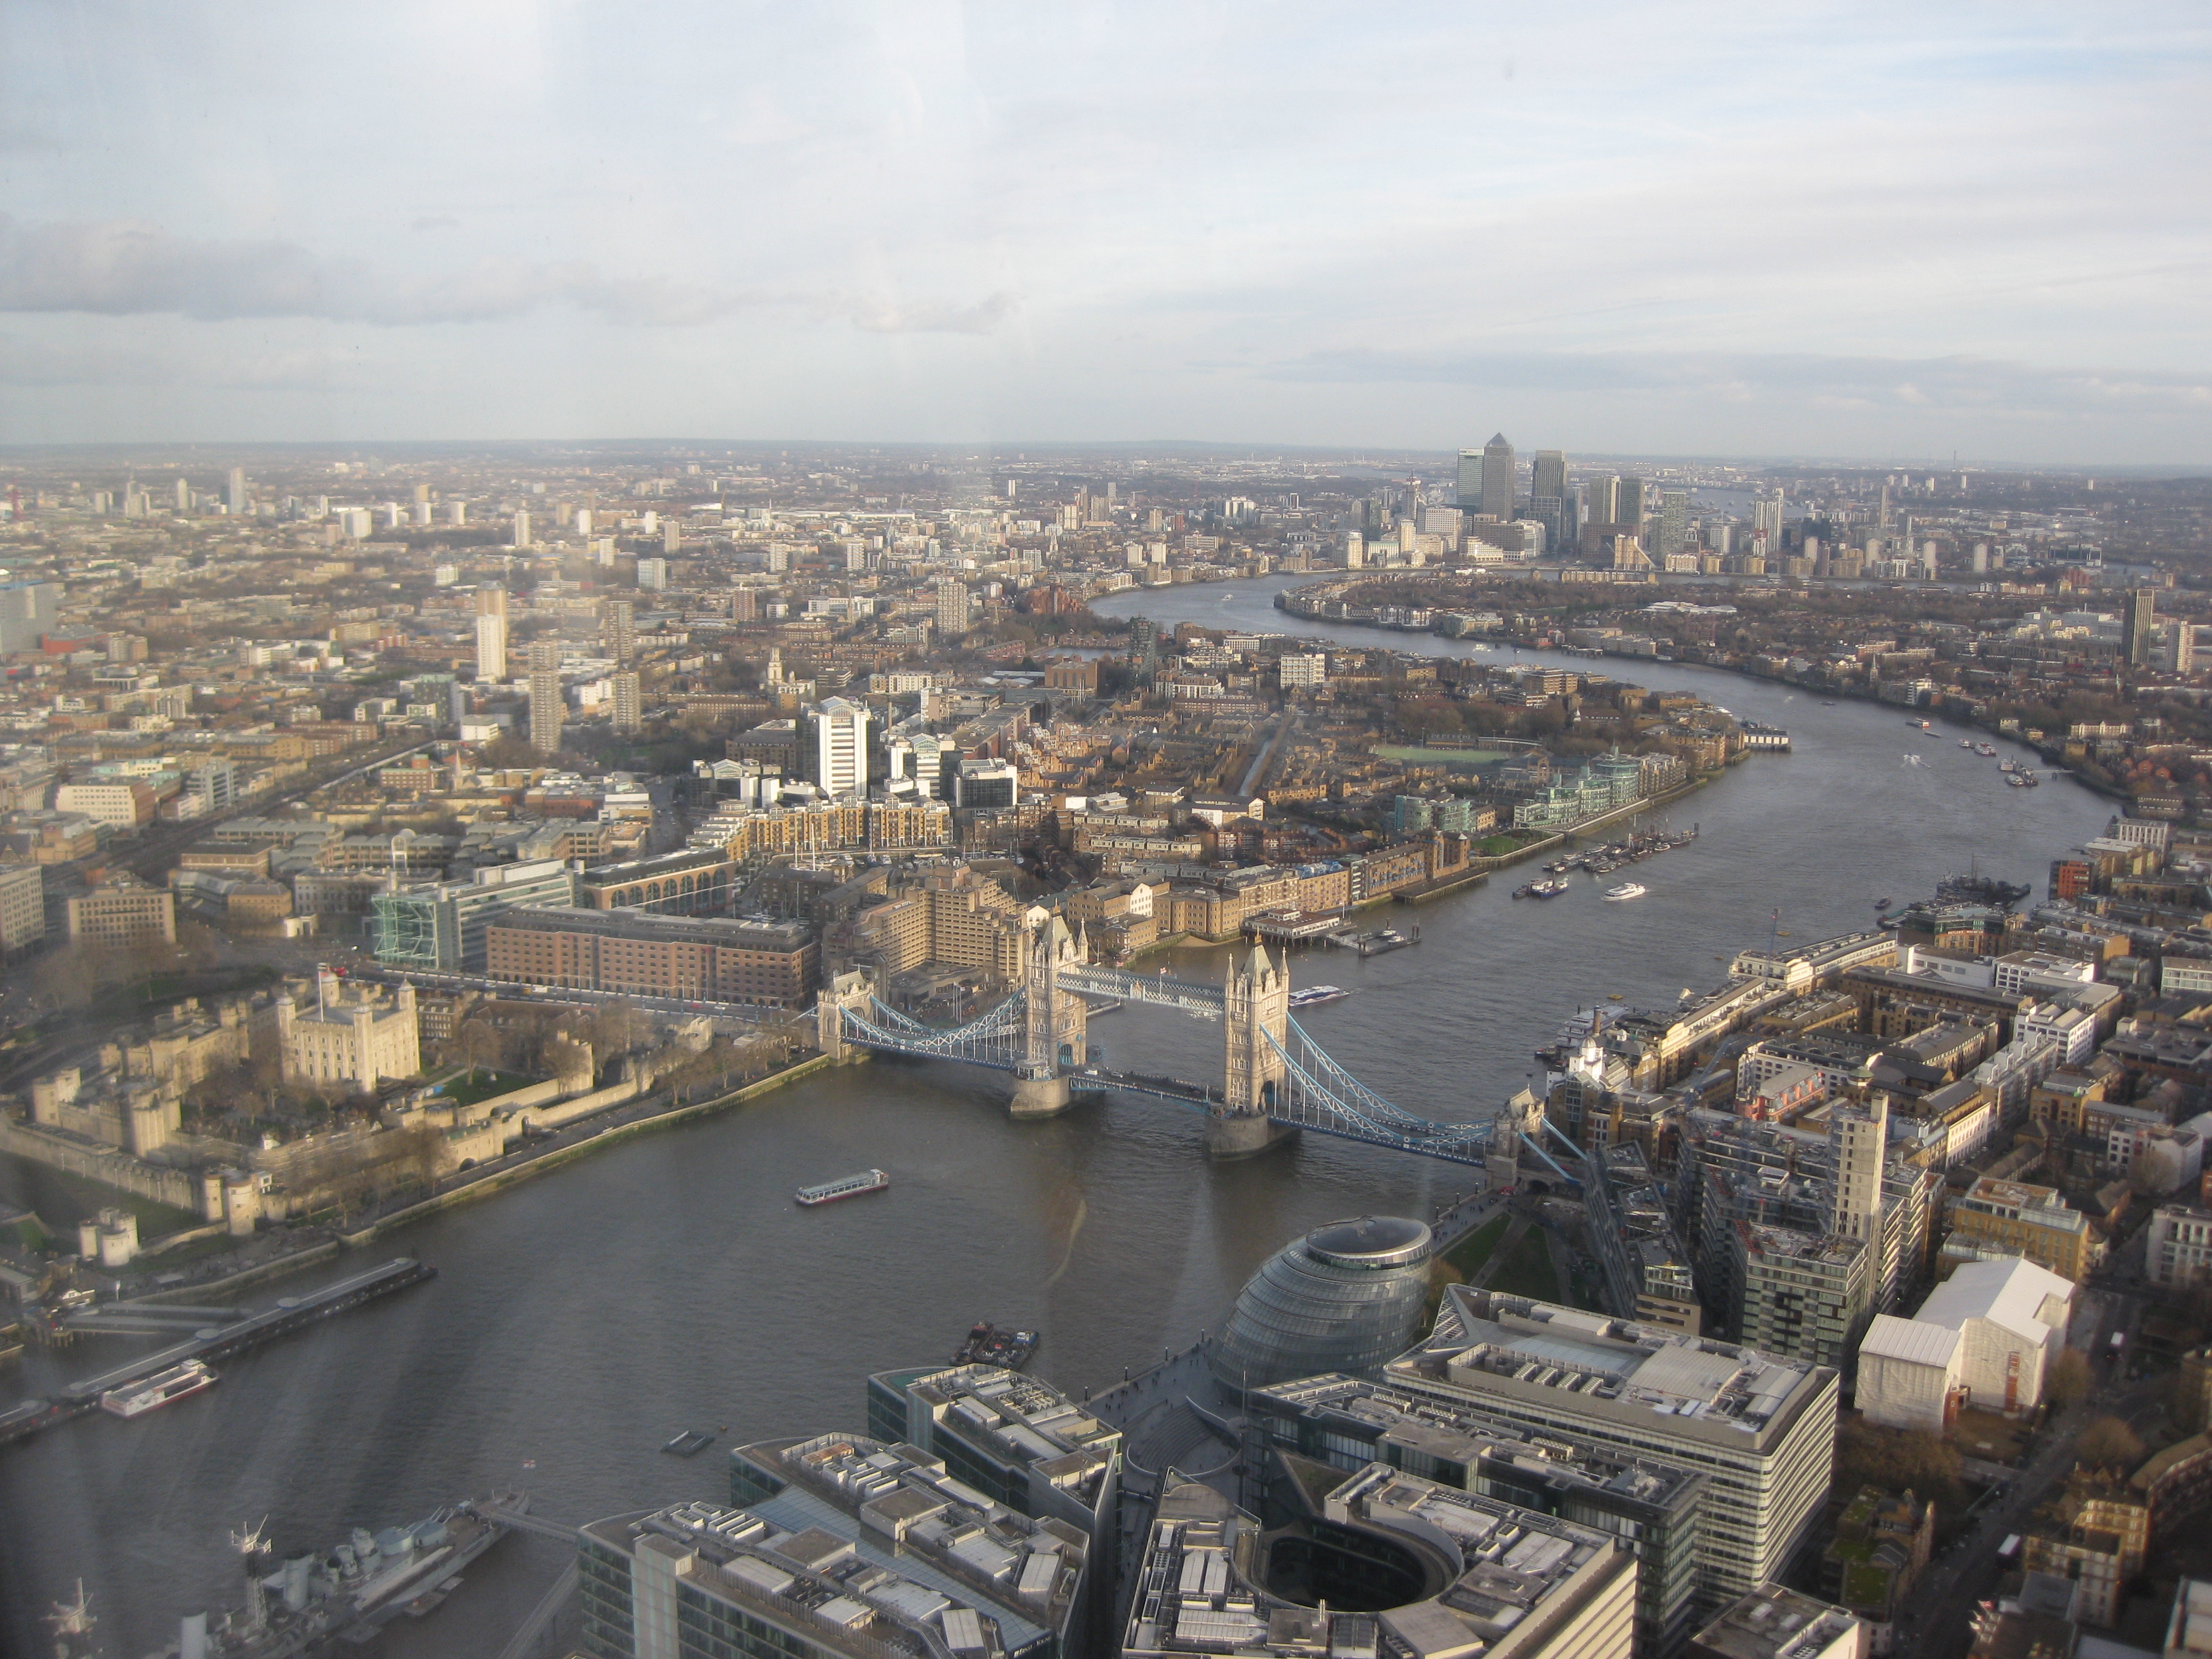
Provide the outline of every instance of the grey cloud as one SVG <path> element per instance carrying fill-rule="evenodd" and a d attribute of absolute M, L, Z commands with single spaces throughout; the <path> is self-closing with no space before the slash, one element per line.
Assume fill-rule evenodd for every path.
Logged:
<path fill-rule="evenodd" d="M 458 228 L 460 222 L 458 217 L 450 214 L 422 215 L 413 221 L 412 228 L 417 232 Z"/>
<path fill-rule="evenodd" d="M 1970 356 L 1916 359 L 1780 353 L 1640 351 L 1444 353 L 1340 351 L 1313 354 L 1266 370 L 1268 379 L 1355 383 L 1419 382 L 1575 392 L 1647 393 L 1676 391 L 1747 399 L 1803 400 L 1829 406 L 1899 407 L 1996 413 L 2096 407 L 2144 412 L 2212 413 L 2212 374 L 2058 368 Z"/>
<path fill-rule="evenodd" d="M 855 326 L 871 332 L 942 332 L 977 335 L 992 333 L 1015 309 L 1013 296 L 997 291 L 974 305 L 960 306 L 939 302 L 903 307 L 854 307 L 848 312 Z"/>
<path fill-rule="evenodd" d="M 901 307 L 835 294 L 811 295 L 610 275 L 588 262 L 483 264 L 428 277 L 394 276 L 356 262 L 324 260 L 297 244 L 281 240 L 224 241 L 183 237 L 143 221 L 28 224 L 0 214 L 0 313 L 82 313 L 113 316 L 174 314 L 201 320 L 295 318 L 390 326 L 506 320 L 554 306 L 568 306 L 628 325 L 693 327 L 768 306 L 809 307 L 868 331 L 988 333 L 1012 309 L 1009 297 L 998 294 L 974 304 L 927 301 Z"/>

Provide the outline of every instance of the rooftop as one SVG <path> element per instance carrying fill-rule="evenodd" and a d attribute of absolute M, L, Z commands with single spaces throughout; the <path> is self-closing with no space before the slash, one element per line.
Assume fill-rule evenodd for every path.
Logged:
<path fill-rule="evenodd" d="M 1753 1437 L 1750 1450 L 1769 1445 L 1835 1377 L 1828 1368 L 1672 1329 L 1454 1285 L 1450 1286 L 1428 1340 L 1388 1368 L 1439 1376 L 1458 1386 L 1648 1428 L 1663 1427 L 1669 1434 L 1741 1444 L 1741 1436 Z"/>
<path fill-rule="evenodd" d="M 1296 1659 L 1448 1659 L 1485 1653 L 1529 1620 L 1560 1615 L 1634 1569 L 1632 1559 L 1601 1531 L 1413 1477 L 1376 1463 L 1334 1486 L 1320 1501 L 1329 1522 L 1383 1536 L 1421 1561 L 1426 1580 L 1420 1598 L 1372 1613 L 1337 1612 L 1291 1603 L 1266 1591 L 1259 1524 L 1210 1488 L 1193 1483 L 1170 1487 L 1157 1508 L 1141 1562 L 1122 1648 L 1126 1654 L 1236 1651 Z"/>
<path fill-rule="evenodd" d="M 1692 1652 L 1714 1656 L 1716 1659 L 1815 1659 L 1860 1625 L 1843 1610 L 1778 1584 L 1768 1583 L 1738 1600 L 1697 1634 Z M 1856 1644 L 1840 1650 L 1856 1655 Z"/>
<path fill-rule="evenodd" d="M 1326 1419 L 1333 1416 L 1376 1436 L 1377 1443 L 1393 1444 L 1465 1466 L 1480 1456 L 1511 1467 L 1519 1475 L 1556 1490 L 1596 1492 L 1664 1510 L 1704 1486 L 1704 1475 L 1676 1467 L 1629 1459 L 1605 1449 L 1540 1437 L 1522 1425 L 1486 1417 L 1475 1410 L 1450 1407 L 1382 1385 L 1338 1373 L 1253 1390 L 1252 1408 L 1257 1413 Z"/>
<path fill-rule="evenodd" d="M 605 937 L 686 941 L 732 949 L 789 951 L 799 949 L 811 936 L 805 923 L 663 915 L 625 908 L 608 910 L 572 906 L 538 906 L 513 909 L 495 919 L 490 925 L 495 929 L 589 933 Z"/>

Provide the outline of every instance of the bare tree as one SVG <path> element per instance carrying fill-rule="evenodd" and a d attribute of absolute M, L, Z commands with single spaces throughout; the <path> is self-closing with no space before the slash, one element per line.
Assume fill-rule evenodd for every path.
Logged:
<path fill-rule="evenodd" d="M 2087 1396 L 2093 1383 L 2092 1369 L 2086 1355 L 2077 1349 L 2067 1346 L 2052 1360 L 2046 1381 L 2046 1389 L 2053 1402 L 2063 1407 L 2077 1404 Z"/>
<path fill-rule="evenodd" d="M 501 1032 L 486 1019 L 467 1019 L 459 1024 L 448 1045 L 469 1068 L 469 1082 L 475 1083 L 479 1068 L 496 1068 L 503 1056 L 506 1043 Z"/>
<path fill-rule="evenodd" d="M 2076 1439 L 2075 1453 L 2081 1462 L 2131 1467 L 2143 1456 L 2144 1443 L 2123 1419 L 2108 1416 L 2093 1420 Z"/>

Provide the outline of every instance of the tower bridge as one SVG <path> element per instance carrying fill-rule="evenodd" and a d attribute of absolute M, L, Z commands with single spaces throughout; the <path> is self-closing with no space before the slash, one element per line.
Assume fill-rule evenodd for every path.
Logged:
<path fill-rule="evenodd" d="M 1107 967 L 1091 962 L 1079 929 L 1039 908 L 1029 913 L 1023 977 L 1015 993 L 963 1026 L 925 1025 L 882 1000 L 865 973 L 843 974 L 818 994 L 816 1014 L 816 1046 L 833 1056 L 861 1050 L 950 1060 L 1012 1073 L 1017 1080 L 1011 1109 L 1017 1116 L 1045 1116 L 1063 1109 L 1080 1093 L 1138 1092 L 1204 1111 L 1208 1150 L 1218 1156 L 1249 1156 L 1304 1129 L 1488 1170 L 1511 1180 L 1523 1146 L 1552 1162 L 1532 1137 L 1541 1133 L 1541 1108 L 1524 1090 L 1492 1120 L 1474 1122 L 1427 1121 L 1395 1106 L 1330 1056 L 1289 1014 L 1289 970 L 1263 945 L 1235 959 L 1219 986 Z M 1091 1061 L 1087 1042 L 1088 997 L 1171 1007 L 1223 1022 L 1222 1072 L 1215 1079 L 1188 1079 L 1109 1068 Z"/>

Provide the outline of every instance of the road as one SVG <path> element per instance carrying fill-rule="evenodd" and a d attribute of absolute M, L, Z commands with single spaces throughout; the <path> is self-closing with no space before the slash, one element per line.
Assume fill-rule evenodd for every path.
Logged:
<path fill-rule="evenodd" d="M 1275 755 L 1281 742 L 1297 726 L 1298 716 L 1295 710 L 1286 710 L 1279 719 L 1272 734 L 1258 752 L 1241 782 L 1238 793 L 1240 796 L 1249 799 L 1261 782 L 1272 758 Z"/>
<path fill-rule="evenodd" d="M 2073 1469 L 2075 1442 L 2089 1422 L 2112 1415 L 2138 1424 L 2157 1409 L 2164 1379 L 2154 1376 L 2129 1383 L 2120 1379 L 2121 1366 L 2105 1356 L 2109 1332 L 2130 1328 L 2140 1319 L 2140 1302 L 2125 1287 L 2086 1289 L 2069 1336 L 2070 1346 L 2087 1351 L 2100 1378 L 2086 1401 L 2054 1414 L 2045 1425 L 2030 1462 L 2023 1469 L 2005 1472 L 2012 1485 L 1983 1510 L 1974 1527 L 1936 1559 L 1914 1589 L 1898 1627 L 1898 1651 L 1939 1659 L 1966 1654 L 1972 1641 L 1972 1619 L 1977 1602 L 1994 1597 L 2000 1578 L 2016 1565 L 1996 1554 L 2006 1535 L 2023 1531 L 2025 1522 Z"/>
<path fill-rule="evenodd" d="M 148 880 L 155 880 L 185 847 L 232 818 L 264 814 L 301 799 L 315 792 L 432 746 L 434 740 L 397 738 L 356 754 L 337 757 L 337 769 L 325 771 L 314 768 L 272 793 L 254 795 L 221 817 L 185 821 L 147 830 L 117 855 L 102 854 L 85 862 L 119 864 Z"/>

